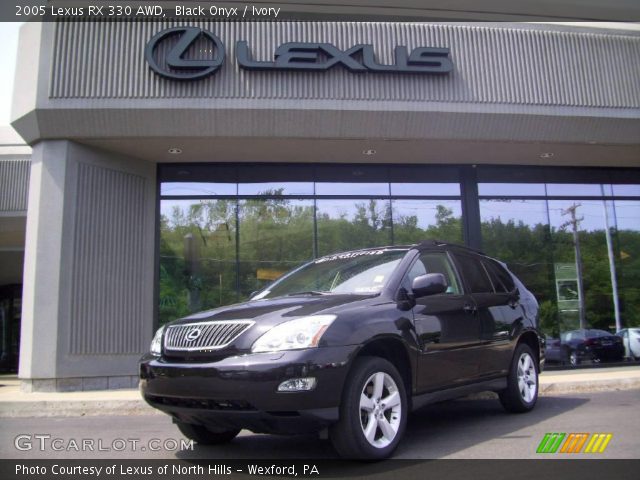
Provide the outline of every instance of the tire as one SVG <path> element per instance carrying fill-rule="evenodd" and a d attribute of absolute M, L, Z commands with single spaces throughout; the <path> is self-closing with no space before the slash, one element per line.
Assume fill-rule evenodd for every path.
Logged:
<path fill-rule="evenodd" d="M 201 445 L 215 445 L 227 443 L 234 439 L 239 433 L 241 429 L 215 431 L 211 430 L 204 426 L 180 422 L 176 422 L 177 427 L 183 435 Z"/>
<path fill-rule="evenodd" d="M 576 367 L 581 363 L 576 351 L 574 350 L 575 351 L 571 351 L 569 355 L 569 363 L 572 367 Z"/>
<path fill-rule="evenodd" d="M 538 366 L 532 349 L 527 344 L 519 344 L 514 353 L 507 381 L 507 388 L 499 393 L 499 398 L 502 405 L 508 412 L 517 413 L 522 413 L 527 412 L 533 409 L 537 401 L 538 395 Z"/>
<path fill-rule="evenodd" d="M 330 438 L 336 452 L 343 458 L 373 460 L 388 458 L 398 445 L 406 427 L 408 412 L 408 405 L 404 382 L 394 365 L 384 359 L 376 357 L 362 357 L 356 359 L 346 380 L 340 407 L 340 420 L 330 428 Z"/>

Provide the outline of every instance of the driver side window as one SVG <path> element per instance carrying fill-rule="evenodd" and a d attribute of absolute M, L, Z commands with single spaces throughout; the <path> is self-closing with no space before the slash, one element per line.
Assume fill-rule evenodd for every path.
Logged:
<path fill-rule="evenodd" d="M 431 273 L 439 273 L 443 274 L 447 283 L 448 287 L 445 294 L 460 294 L 459 283 L 449 260 L 445 253 L 433 252 L 422 252 L 406 274 L 401 284 L 407 291 L 411 291 L 411 287 L 414 279 L 419 276 Z"/>

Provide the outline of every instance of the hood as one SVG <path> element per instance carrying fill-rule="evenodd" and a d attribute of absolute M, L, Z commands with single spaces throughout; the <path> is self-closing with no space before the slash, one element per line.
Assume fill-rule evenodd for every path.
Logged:
<path fill-rule="evenodd" d="M 203 357 L 210 358 L 221 358 L 250 351 L 252 344 L 263 334 L 274 326 L 287 321 L 306 316 L 321 314 L 334 314 L 343 313 L 349 309 L 362 307 L 376 297 L 359 295 L 328 294 L 324 295 L 303 294 L 270 299 L 263 299 L 250 301 L 200 312 L 167 324 L 166 333 L 171 327 L 218 321 L 223 321 L 231 324 L 235 321 L 240 325 L 244 325 L 245 329 L 226 346 L 207 351 L 197 350 L 164 350 L 164 356 L 194 359 Z M 188 330 L 182 329 L 183 334 Z"/>

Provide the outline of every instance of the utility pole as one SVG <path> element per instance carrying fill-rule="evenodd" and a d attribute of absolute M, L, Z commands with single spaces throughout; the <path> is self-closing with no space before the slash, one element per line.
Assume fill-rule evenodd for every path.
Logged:
<path fill-rule="evenodd" d="M 612 289 L 612 295 L 614 307 L 615 322 L 616 332 L 620 331 L 622 327 L 621 323 L 620 308 L 619 301 L 617 280 L 615 260 L 609 220 L 609 212 L 603 184 L 601 186 L 601 190 L 603 198 L 604 215 L 605 223 L 605 231 L 608 255 Z"/>
<path fill-rule="evenodd" d="M 573 234 L 573 240 L 575 252 L 575 256 L 577 280 L 579 303 L 579 320 L 580 328 L 582 329 L 586 328 L 583 279 L 582 264 L 578 231 L 578 223 L 584 219 L 584 217 L 576 218 L 576 209 L 582 205 L 574 203 L 571 207 L 561 211 L 562 216 L 571 215 L 571 219 L 560 226 L 561 230 L 571 225 Z"/>

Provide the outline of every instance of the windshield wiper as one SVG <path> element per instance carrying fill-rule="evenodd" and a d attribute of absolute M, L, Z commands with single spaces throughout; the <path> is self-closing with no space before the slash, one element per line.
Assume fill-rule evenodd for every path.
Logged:
<path fill-rule="evenodd" d="M 318 295 L 316 296 L 327 295 L 331 293 L 332 292 L 326 291 L 319 291 L 312 290 L 308 291 L 304 291 L 287 294 L 287 296 L 302 295 Z"/>

